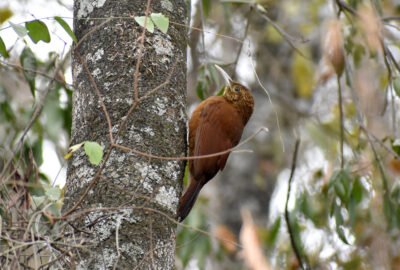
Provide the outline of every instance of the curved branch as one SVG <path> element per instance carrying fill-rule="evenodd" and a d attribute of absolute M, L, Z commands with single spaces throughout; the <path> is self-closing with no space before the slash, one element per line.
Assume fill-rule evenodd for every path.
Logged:
<path fill-rule="evenodd" d="M 290 222 L 289 212 L 288 208 L 288 204 L 290 196 L 292 183 L 294 174 L 296 168 L 297 160 L 298 150 L 300 143 L 300 139 L 296 139 L 295 147 L 293 155 L 291 171 L 290 176 L 288 182 L 288 189 L 285 206 L 285 219 L 287 226 L 288 231 L 290 238 L 291 243 L 293 250 L 300 265 L 303 270 L 307 269 L 311 269 L 310 268 L 307 258 L 301 256 L 300 247 L 298 247 L 294 237 L 294 232 Z"/>

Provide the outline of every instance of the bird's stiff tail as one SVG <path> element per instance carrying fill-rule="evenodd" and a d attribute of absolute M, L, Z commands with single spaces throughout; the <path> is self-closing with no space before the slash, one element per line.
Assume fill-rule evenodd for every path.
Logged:
<path fill-rule="evenodd" d="M 191 210 L 195 202 L 202 187 L 202 185 L 200 181 L 196 181 L 192 179 L 189 186 L 183 196 L 181 198 L 180 197 L 177 217 L 179 222 L 182 222 L 187 216 Z"/>

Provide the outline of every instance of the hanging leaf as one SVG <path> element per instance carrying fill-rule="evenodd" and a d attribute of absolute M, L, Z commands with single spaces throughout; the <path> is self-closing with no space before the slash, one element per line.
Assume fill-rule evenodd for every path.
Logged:
<path fill-rule="evenodd" d="M 153 34 L 154 31 L 154 24 L 150 18 L 148 17 L 147 16 L 147 20 L 145 16 L 136 16 L 138 17 L 134 17 L 135 21 L 141 26 L 146 28 L 146 30 Z M 146 22 L 146 27 L 145 26 L 145 20 Z"/>
<path fill-rule="evenodd" d="M 70 27 L 61 17 L 57 16 L 54 17 L 54 18 L 63 28 L 72 39 L 75 43 L 77 43 L 77 39 L 74 33 Z"/>
<path fill-rule="evenodd" d="M 103 155 L 103 148 L 96 142 L 86 141 L 84 144 L 84 148 L 85 152 L 89 159 L 90 163 L 91 163 L 94 165 L 99 165 L 102 159 Z"/>
<path fill-rule="evenodd" d="M 0 53 L 3 57 L 8 58 L 9 56 L 9 54 L 6 48 L 6 46 L 2 38 L 0 36 Z"/>
<path fill-rule="evenodd" d="M 346 170 L 340 170 L 335 172 L 334 172 L 331 178 L 330 182 L 330 186 L 333 186 L 336 194 L 339 197 L 343 204 L 347 206 L 348 203 L 350 198 L 351 192 L 351 186 L 352 180 L 349 174 Z"/>
<path fill-rule="evenodd" d="M 50 200 L 55 201 L 59 199 L 60 199 L 61 195 L 61 191 L 59 187 L 49 187 L 45 189 L 45 194 L 47 195 Z"/>
<path fill-rule="evenodd" d="M 19 37 L 23 37 L 27 35 L 28 33 L 27 29 L 24 27 L 17 24 L 15 24 L 11 22 L 9 22 L 10 25 L 17 34 Z"/>
<path fill-rule="evenodd" d="M 345 232 L 345 228 L 342 226 L 337 226 L 336 229 L 336 231 L 339 237 L 343 242 L 344 243 L 348 245 L 350 245 L 350 244 L 346 236 Z"/>
<path fill-rule="evenodd" d="M 169 19 L 164 15 L 160 13 L 153 13 L 150 15 L 152 20 L 157 27 L 165 34 L 167 32 L 169 25 Z"/>
<path fill-rule="evenodd" d="M 26 22 L 25 24 L 27 31 L 28 29 L 28 34 L 31 39 L 35 44 L 41 41 L 48 43 L 50 42 L 51 38 L 47 27 L 46 24 L 39 20 L 33 20 L 35 21 Z"/>
<path fill-rule="evenodd" d="M 23 68 L 24 68 L 23 73 L 25 78 L 28 82 L 32 95 L 35 96 L 35 81 L 37 65 L 37 61 L 32 51 L 29 47 L 25 47 L 20 56 L 20 62 Z"/>

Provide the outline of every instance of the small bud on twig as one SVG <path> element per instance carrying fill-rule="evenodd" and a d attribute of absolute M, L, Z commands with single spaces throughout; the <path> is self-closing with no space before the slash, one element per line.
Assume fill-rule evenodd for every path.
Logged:
<path fill-rule="evenodd" d="M 341 22 L 335 19 L 328 22 L 327 26 L 327 30 L 324 41 L 323 46 L 323 54 L 325 59 L 331 64 L 339 78 L 343 72 L 345 60 L 344 56 L 343 41 L 343 37 L 341 29 Z"/>

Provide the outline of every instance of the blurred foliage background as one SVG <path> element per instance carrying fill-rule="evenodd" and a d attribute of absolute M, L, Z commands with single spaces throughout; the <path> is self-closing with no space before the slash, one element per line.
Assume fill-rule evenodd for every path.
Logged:
<path fill-rule="evenodd" d="M 300 268 L 323 269 L 400 269 L 400 138 L 399 134 L 400 60 L 400 2 L 393 0 L 381 1 L 369 0 L 302 1 L 284 0 L 194 0 L 189 2 L 188 87 L 189 111 L 203 99 L 220 91 L 223 83 L 215 68 L 215 64 L 224 68 L 234 79 L 242 82 L 252 89 L 256 102 L 256 110 L 242 138 L 247 138 L 265 126 L 270 131 L 260 133 L 242 148 L 250 149 L 253 153 L 232 153 L 227 168 L 208 184 L 183 226 L 178 226 L 176 269 L 296 269 Z M 63 225 L 52 220 L 52 216 L 59 216 L 62 199 L 62 176 L 57 176 L 63 165 L 71 127 L 71 81 L 69 51 L 73 38 L 66 25 L 72 25 L 72 1 L 46 1 L 48 7 L 41 11 L 37 1 L 18 1 L 0 6 L 0 133 L 1 197 L 0 210 L 2 225 L 0 256 L 2 263 L 12 263 L 4 249 L 18 246 L 14 239 L 28 239 L 25 228 L 35 220 L 34 234 L 47 237 L 55 244 L 60 239 Z M 295 142 L 301 140 L 288 205 L 288 211 L 292 232 L 290 237 L 284 214 Z M 298 258 L 293 250 L 293 241 L 298 250 Z M 34 256 L 26 255 L 27 262 Z"/>

